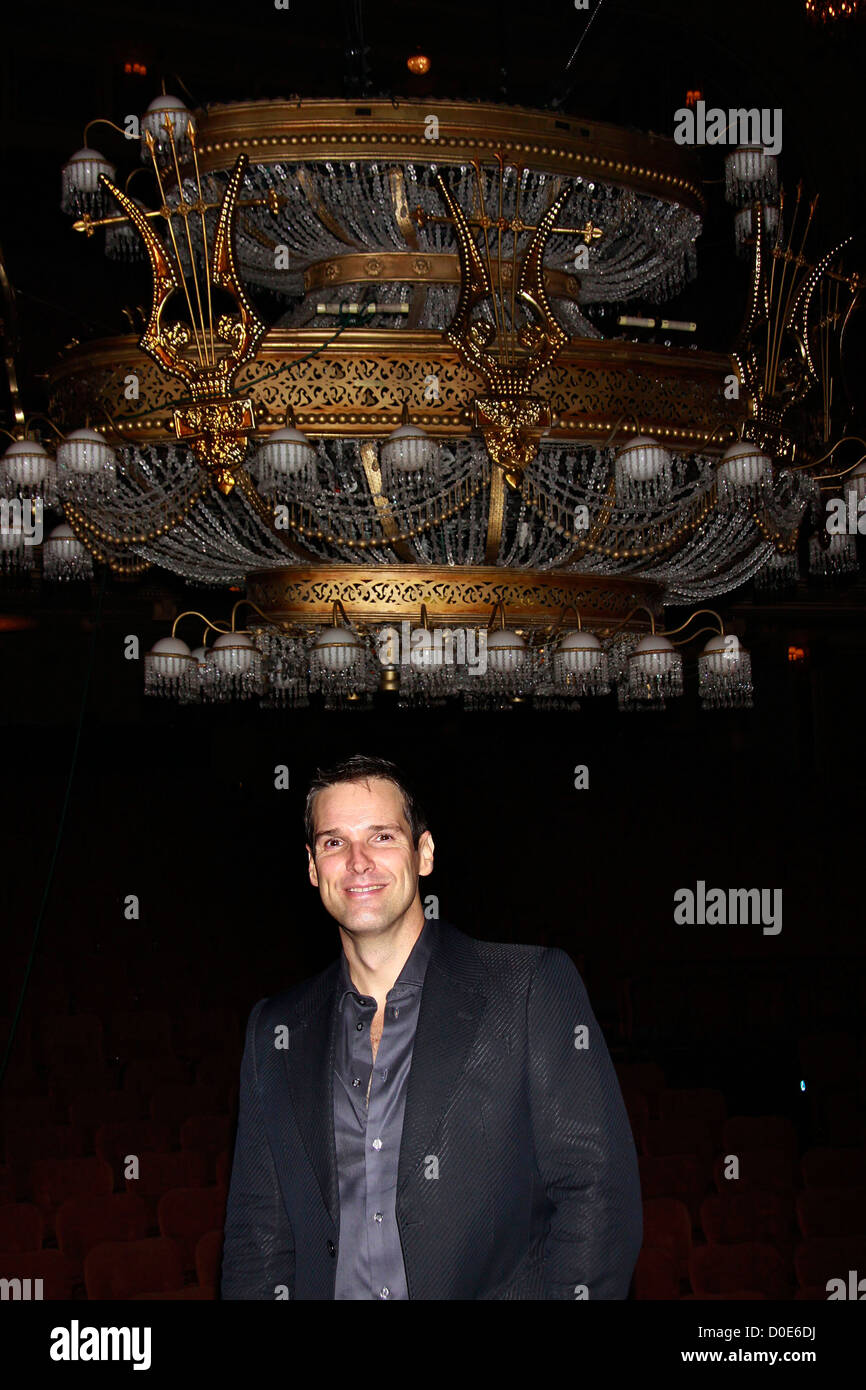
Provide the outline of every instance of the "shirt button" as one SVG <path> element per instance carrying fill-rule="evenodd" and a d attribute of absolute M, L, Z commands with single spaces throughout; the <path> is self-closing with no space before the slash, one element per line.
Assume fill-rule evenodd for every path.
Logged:
<path fill-rule="evenodd" d="M 363 1028 L 363 1023 L 359 1021 L 356 1025 L 356 1030 L 361 1031 Z"/>
<path fill-rule="evenodd" d="M 395 1007 L 393 1010 L 393 1017 L 396 1018 L 399 1016 L 399 1008 Z"/>
<path fill-rule="evenodd" d="M 354 1078 L 352 1081 L 352 1086 L 354 1087 L 358 1087 L 360 1083 L 360 1078 Z"/>
<path fill-rule="evenodd" d="M 380 1291 L 380 1298 L 388 1298 L 390 1294 L 390 1290 L 386 1285 Z"/>
<path fill-rule="evenodd" d="M 374 1215 L 374 1220 L 379 1223 L 381 1223 L 383 1219 L 383 1214 L 380 1212 L 376 1212 Z"/>
<path fill-rule="evenodd" d="M 372 1143 L 372 1147 L 377 1151 L 381 1149 L 382 1145 L 382 1140 L 379 1138 L 375 1138 Z"/>

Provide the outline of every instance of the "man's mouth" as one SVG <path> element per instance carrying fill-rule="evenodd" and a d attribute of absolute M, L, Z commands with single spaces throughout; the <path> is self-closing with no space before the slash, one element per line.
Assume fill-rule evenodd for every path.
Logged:
<path fill-rule="evenodd" d="M 374 884 L 348 888 L 344 891 L 349 895 L 358 898 L 365 898 L 373 895 L 387 886 L 383 884 Z"/>

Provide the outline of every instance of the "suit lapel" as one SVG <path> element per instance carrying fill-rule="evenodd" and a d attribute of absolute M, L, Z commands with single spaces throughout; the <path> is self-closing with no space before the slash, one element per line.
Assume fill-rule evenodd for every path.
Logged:
<path fill-rule="evenodd" d="M 432 951 L 424 980 L 408 1083 L 398 1173 L 398 1193 L 432 1148 L 436 1131 L 447 1109 L 458 1079 L 468 1057 L 486 1001 L 476 980 L 477 964 L 470 955 L 469 940 L 443 922 L 429 924 L 436 927 Z"/>
<path fill-rule="evenodd" d="M 317 1179 L 326 1207 L 336 1225 L 339 1217 L 339 1194 L 333 1120 L 333 1077 L 336 1046 L 339 958 L 319 977 L 313 998 L 309 998 L 305 1017 L 290 1027 L 289 1049 L 283 1054 L 294 1114 L 308 1157 Z"/>

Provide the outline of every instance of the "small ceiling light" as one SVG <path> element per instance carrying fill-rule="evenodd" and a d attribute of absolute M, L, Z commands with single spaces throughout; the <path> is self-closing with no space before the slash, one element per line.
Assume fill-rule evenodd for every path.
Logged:
<path fill-rule="evenodd" d="M 416 53 L 409 57 L 407 61 L 407 68 L 415 75 L 423 75 L 429 72 L 431 64 L 428 56 L 420 53 Z"/>

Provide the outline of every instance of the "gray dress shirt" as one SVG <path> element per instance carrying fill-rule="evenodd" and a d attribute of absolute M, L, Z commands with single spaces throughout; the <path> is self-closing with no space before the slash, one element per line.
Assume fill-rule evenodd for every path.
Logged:
<path fill-rule="evenodd" d="M 409 1299 L 396 1210 L 397 1175 L 407 1087 L 423 984 L 436 923 L 426 922 L 395 984 L 386 996 L 383 1031 L 373 1066 L 370 1029 L 377 1010 L 376 1000 L 360 995 L 352 982 L 345 953 L 340 956 L 339 1011 L 334 1077 L 334 1128 L 340 1199 L 340 1220 L 335 1300 Z"/>

